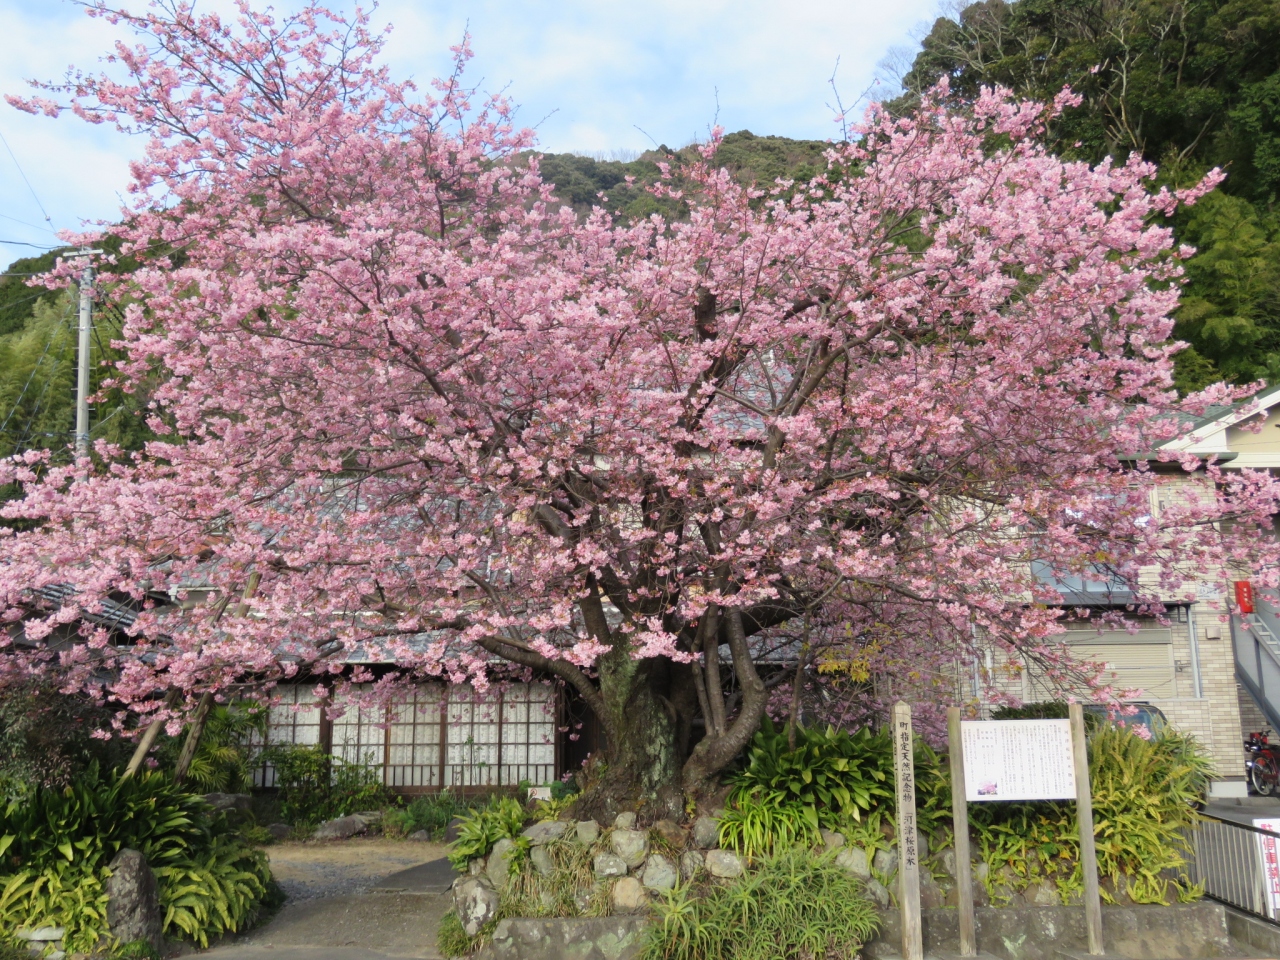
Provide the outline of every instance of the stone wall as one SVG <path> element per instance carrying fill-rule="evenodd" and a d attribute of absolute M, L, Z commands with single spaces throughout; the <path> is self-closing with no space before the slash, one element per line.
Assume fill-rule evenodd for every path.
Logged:
<path fill-rule="evenodd" d="M 1106 952 L 1141 960 L 1202 960 L 1239 955 L 1228 934 L 1227 910 L 1219 903 L 1205 901 L 1168 906 L 1102 907 Z M 491 942 L 478 955 L 478 960 L 633 960 L 640 952 L 649 919 L 634 916 L 590 919 L 510 919 L 499 922 Z M 1059 950 L 1086 950 L 1083 910 L 1078 907 L 1013 905 L 999 908 L 978 907 L 976 914 L 979 949 L 1004 960 L 1056 960 Z M 939 908 L 923 910 L 924 953 L 956 952 L 958 941 L 957 915 L 954 909 Z M 900 955 L 900 931 L 897 912 L 886 912 L 881 934 L 868 945 L 863 954 L 873 960 Z"/>

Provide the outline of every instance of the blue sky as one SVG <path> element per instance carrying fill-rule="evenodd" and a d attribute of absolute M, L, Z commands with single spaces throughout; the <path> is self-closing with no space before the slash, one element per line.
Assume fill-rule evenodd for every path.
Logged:
<path fill-rule="evenodd" d="M 469 26 L 476 55 L 471 74 L 488 91 L 506 88 L 525 124 L 538 127 L 541 146 L 550 151 L 600 152 L 647 148 L 652 140 L 678 146 L 705 135 L 719 107 L 719 121 L 727 130 L 823 139 L 834 135 L 830 78 L 839 57 L 838 87 L 846 102 L 858 99 L 884 71 L 877 66 L 893 48 L 909 48 L 937 14 L 938 0 L 639 0 L 627 3 L 576 0 L 383 0 L 375 18 L 395 25 L 386 53 L 395 75 L 426 80 L 447 68 L 448 49 Z M 0 131 L 14 156 L 0 143 L 0 240 L 42 245 L 56 242 L 47 227 L 73 228 L 85 221 L 115 216 L 128 178 L 128 162 L 141 145 L 114 132 L 89 126 L 68 114 L 57 120 L 28 116 L 0 103 Z M 25 78 L 56 79 L 71 65 L 92 68 L 119 34 L 106 23 L 88 18 L 70 0 L 0 0 L 0 94 L 23 92 Z M 37 251 L 37 247 L 0 243 L 0 266 Z M 226 9 L 229 0 L 199 0 L 197 9 Z M 293 0 L 275 0 L 277 9 L 294 6 Z M 344 0 L 332 0 L 334 8 L 350 8 Z"/>

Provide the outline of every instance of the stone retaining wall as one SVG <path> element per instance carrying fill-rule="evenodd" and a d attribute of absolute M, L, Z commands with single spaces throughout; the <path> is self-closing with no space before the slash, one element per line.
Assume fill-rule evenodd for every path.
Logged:
<path fill-rule="evenodd" d="M 1205 901 L 1168 906 L 1102 907 L 1106 952 L 1141 960 L 1202 960 L 1239 955 L 1228 933 L 1226 909 L 1219 903 Z M 633 960 L 639 954 L 648 918 L 617 916 L 593 919 L 507 919 L 498 924 L 492 942 L 478 955 L 481 960 Z M 1083 912 L 1081 907 L 1016 905 L 998 908 L 981 907 L 976 910 L 979 949 L 1004 960 L 1055 960 L 1058 950 L 1085 950 L 1087 944 Z M 924 952 L 955 952 L 958 942 L 957 915 L 955 909 L 940 908 L 923 910 Z M 900 937 L 897 911 L 883 915 L 882 933 L 866 947 L 864 954 L 873 960 L 900 954 Z"/>

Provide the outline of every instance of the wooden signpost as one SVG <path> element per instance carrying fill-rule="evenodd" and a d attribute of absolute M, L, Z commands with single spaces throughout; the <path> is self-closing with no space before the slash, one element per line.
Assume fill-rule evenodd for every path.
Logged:
<path fill-rule="evenodd" d="M 919 857 L 915 797 L 914 760 L 914 740 L 910 704 L 900 701 L 894 704 L 892 711 L 892 729 L 897 801 L 897 823 L 899 842 L 899 901 L 902 925 L 902 960 L 923 960 L 919 872 Z"/>
<path fill-rule="evenodd" d="M 1089 955 L 1102 957 L 1104 949 L 1085 731 L 1082 705 L 1073 703 L 1067 720 L 962 721 L 959 708 L 948 708 L 948 719 L 960 945 L 960 957 L 978 956 L 968 829 L 968 802 L 1075 799 L 1077 805 Z M 900 857 L 899 878 L 903 960 L 923 960 L 911 715 L 909 704 L 900 701 L 893 706 L 892 725 L 897 792 Z"/>

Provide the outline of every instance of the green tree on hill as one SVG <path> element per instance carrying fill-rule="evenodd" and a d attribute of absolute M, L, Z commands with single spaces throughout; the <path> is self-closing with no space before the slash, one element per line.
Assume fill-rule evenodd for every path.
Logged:
<path fill-rule="evenodd" d="M 1190 390 L 1222 377 L 1237 382 L 1280 377 L 1280 272 L 1275 268 L 1280 226 L 1275 207 L 1280 194 L 1280 2 L 1273 0 L 984 0 L 965 7 L 955 19 L 938 19 L 903 80 L 904 96 L 892 106 L 901 110 L 945 74 L 956 98 L 972 98 L 983 85 L 1002 84 L 1028 96 L 1048 100 L 1067 84 L 1084 98 L 1080 106 L 1066 111 L 1049 129 L 1052 144 L 1063 155 L 1097 162 L 1109 156 L 1122 163 L 1132 152 L 1161 165 L 1161 181 L 1185 185 L 1217 165 L 1229 174 L 1218 195 L 1179 217 L 1175 225 L 1180 240 L 1197 246 L 1199 253 L 1188 265 L 1187 293 L 1174 335 L 1193 344 L 1178 359 L 1179 387 Z"/>

